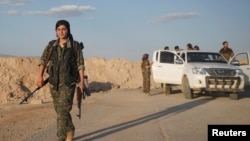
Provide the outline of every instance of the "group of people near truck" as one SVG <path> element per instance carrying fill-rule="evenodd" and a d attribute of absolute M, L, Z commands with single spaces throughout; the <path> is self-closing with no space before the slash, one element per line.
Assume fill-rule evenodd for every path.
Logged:
<path fill-rule="evenodd" d="M 143 87 L 142 85 L 143 93 L 145 93 L 147 95 L 151 95 L 150 92 L 150 85 L 151 67 L 153 62 L 148 61 L 149 55 L 150 54 L 144 53 L 142 57 L 142 61 L 141 66 L 143 81 Z M 219 52 L 228 62 L 234 55 L 233 49 L 229 48 L 229 44 L 228 41 L 223 41 L 222 43 L 223 47 L 219 50 Z M 189 43 L 186 45 L 186 49 L 189 50 L 200 50 L 199 46 L 197 45 L 196 45 L 193 47 L 191 43 Z M 175 46 L 174 49 L 177 53 L 178 54 L 181 49 L 180 50 L 179 46 Z M 164 50 L 170 50 L 170 47 L 165 45 Z M 163 83 L 161 86 L 163 87 Z"/>
<path fill-rule="evenodd" d="M 199 46 L 197 45 L 194 46 L 190 43 L 189 42 L 186 46 L 186 49 L 189 50 L 200 50 Z M 174 50 L 178 52 L 179 51 L 181 50 L 178 45 L 174 47 Z M 170 47 L 169 46 L 165 46 L 164 49 L 165 50 L 170 50 Z"/>

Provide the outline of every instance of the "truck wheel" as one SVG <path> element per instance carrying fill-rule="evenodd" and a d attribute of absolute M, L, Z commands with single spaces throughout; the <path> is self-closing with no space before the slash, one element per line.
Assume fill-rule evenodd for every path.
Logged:
<path fill-rule="evenodd" d="M 239 93 L 230 93 L 229 95 L 230 99 L 234 100 L 238 100 L 239 95 L 237 94 Z"/>
<path fill-rule="evenodd" d="M 182 83 L 182 85 L 183 89 L 182 87 L 184 95 L 186 99 L 192 99 L 193 97 L 193 92 L 190 88 L 189 82 L 187 77 L 184 77 Z"/>
<path fill-rule="evenodd" d="M 164 93 L 166 96 L 171 94 L 171 88 L 169 84 L 165 84 L 164 91 Z"/>

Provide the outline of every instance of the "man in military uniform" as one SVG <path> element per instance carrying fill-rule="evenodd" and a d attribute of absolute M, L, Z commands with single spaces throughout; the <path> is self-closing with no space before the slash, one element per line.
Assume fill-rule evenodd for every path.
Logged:
<path fill-rule="evenodd" d="M 82 92 L 84 88 L 84 60 L 81 48 L 78 42 L 73 40 L 73 37 L 70 32 L 70 26 L 68 21 L 64 20 L 59 20 L 56 24 L 56 33 L 58 38 L 57 40 L 53 40 L 48 44 L 44 50 L 40 60 L 39 67 L 39 73 L 37 83 L 38 87 L 43 87 L 43 74 L 49 60 L 49 63 L 47 71 L 49 75 L 49 82 L 51 95 L 53 99 L 54 108 L 57 114 L 57 133 L 58 141 L 72 141 L 73 139 L 75 128 L 73 124 L 72 119 L 70 112 L 72 108 L 73 103 L 73 99 L 76 85 L 81 88 Z"/>
<path fill-rule="evenodd" d="M 220 49 L 219 53 L 224 56 L 227 60 L 227 61 L 231 60 L 229 59 L 234 56 L 234 53 L 232 49 L 230 48 L 229 47 L 229 43 L 226 41 L 225 41 L 221 44 L 223 44 L 223 48 Z"/>
<path fill-rule="evenodd" d="M 143 79 L 143 93 L 151 95 L 150 94 L 150 82 L 151 68 L 151 64 L 148 59 L 148 57 L 149 55 L 145 53 L 144 55 L 143 53 L 142 59 L 141 68 Z"/>

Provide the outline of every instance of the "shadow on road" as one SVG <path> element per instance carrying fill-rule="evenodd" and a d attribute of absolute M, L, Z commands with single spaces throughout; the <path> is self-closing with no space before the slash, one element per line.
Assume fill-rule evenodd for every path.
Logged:
<path fill-rule="evenodd" d="M 111 134 L 113 134 L 141 124 L 143 124 L 152 120 L 166 116 L 173 116 L 180 113 L 184 112 L 193 108 L 201 105 L 211 101 L 212 100 L 217 99 L 214 97 L 212 98 L 207 98 L 195 100 L 181 104 L 176 106 L 170 107 L 162 111 L 148 115 L 143 117 L 126 122 L 115 125 L 101 129 L 88 133 L 78 136 L 73 139 L 78 140 L 84 141 L 93 140 L 107 136 Z"/>
<path fill-rule="evenodd" d="M 109 82 L 100 82 L 94 81 L 90 83 L 89 84 L 89 90 L 92 92 L 94 92 L 107 91 L 112 89 L 112 86 L 113 84 Z"/>
<path fill-rule="evenodd" d="M 165 95 L 164 90 L 161 88 L 154 88 L 156 89 L 151 89 L 151 96 L 164 95 Z M 178 94 L 182 93 L 183 92 L 179 89 L 174 88 L 173 90 L 172 88 L 169 95 Z"/>
<path fill-rule="evenodd" d="M 246 87 L 245 86 L 245 91 L 242 93 L 240 93 L 240 99 L 246 98 L 250 98 L 250 86 Z"/>
<path fill-rule="evenodd" d="M 218 97 L 216 98 L 223 97 L 229 97 L 229 94 L 227 93 L 219 92 L 215 92 L 213 93 L 200 93 L 194 94 L 194 98 L 193 96 L 194 99 L 205 96 L 214 97 Z M 250 98 L 250 86 L 249 86 L 245 87 L 245 88 L 244 92 L 240 92 L 239 95 L 238 100 L 246 98 Z M 156 89 L 152 89 L 151 92 L 152 90 L 151 96 L 154 96 L 164 94 L 164 92 L 162 88 L 158 88 Z M 179 87 L 175 87 L 170 91 L 172 92 L 168 95 L 179 94 L 183 94 Z"/>

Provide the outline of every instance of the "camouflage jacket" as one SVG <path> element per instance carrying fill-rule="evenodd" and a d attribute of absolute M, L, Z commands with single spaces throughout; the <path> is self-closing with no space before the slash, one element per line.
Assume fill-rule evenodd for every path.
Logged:
<path fill-rule="evenodd" d="M 84 63 L 84 59 L 82 51 L 82 49 L 77 41 L 73 41 L 73 47 L 71 46 L 71 42 L 72 41 L 68 40 L 64 47 L 60 47 L 58 40 L 51 40 L 45 48 L 41 57 L 39 65 L 45 65 L 49 54 L 50 48 L 52 48 L 52 52 L 47 67 L 47 72 L 49 75 L 49 83 L 53 85 L 56 89 L 59 86 L 64 84 L 69 85 L 75 84 L 78 80 L 79 74 L 79 70 L 81 69 L 85 70 Z"/>

